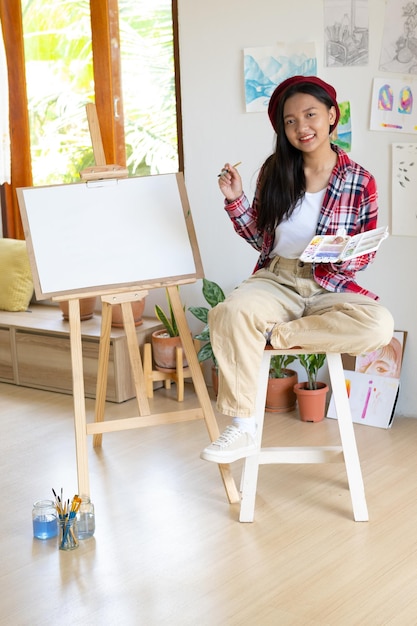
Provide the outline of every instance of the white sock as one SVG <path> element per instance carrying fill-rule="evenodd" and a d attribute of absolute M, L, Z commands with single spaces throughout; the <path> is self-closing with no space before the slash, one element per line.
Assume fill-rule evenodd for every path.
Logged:
<path fill-rule="evenodd" d="M 246 432 L 254 436 L 256 433 L 256 424 L 255 417 L 234 417 L 232 421 L 233 425 L 240 429 L 242 432 Z"/>

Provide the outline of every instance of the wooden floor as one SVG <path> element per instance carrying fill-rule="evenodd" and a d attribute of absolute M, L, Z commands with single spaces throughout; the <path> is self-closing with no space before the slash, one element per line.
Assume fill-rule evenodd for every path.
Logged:
<path fill-rule="evenodd" d="M 209 442 L 204 422 L 200 421 L 105 434 L 102 449 L 89 449 L 91 495 L 96 507 L 96 534 L 71 553 L 59 551 L 55 540 L 43 542 L 32 538 L 31 511 L 33 501 L 51 497 L 53 487 L 70 497 L 77 491 L 72 397 L 0 383 L 0 413 L 2 428 L 0 443 L 0 483 L 3 500 L 1 526 L 0 624 L 10 626 L 76 625 L 159 626 L 346 626 L 417 625 L 417 419 L 396 418 L 390 430 L 355 425 L 371 520 L 367 523 L 354 523 L 343 465 L 263 466 L 260 471 L 255 523 L 238 523 L 238 505 L 228 505 L 217 466 L 200 460 L 199 451 Z M 338 443 L 336 421 L 328 419 L 318 424 L 302 424 L 294 413 L 283 416 L 266 414 L 265 441 L 269 444 Z M 106 417 L 126 417 L 136 413 L 134 401 L 107 405 Z M 175 389 L 171 398 L 166 390 L 157 390 L 154 402 L 176 410 Z M 186 407 L 194 402 L 192 390 L 187 389 Z M 232 465 L 238 482 L 241 462 Z"/>

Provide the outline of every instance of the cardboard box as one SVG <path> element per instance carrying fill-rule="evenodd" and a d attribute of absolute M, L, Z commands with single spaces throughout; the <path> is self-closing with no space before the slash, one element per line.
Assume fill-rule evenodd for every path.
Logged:
<path fill-rule="evenodd" d="M 400 387 L 400 375 L 407 334 L 405 331 L 395 331 L 390 344 L 376 351 L 356 357 L 346 355 L 342 356 L 345 377 L 353 422 L 365 425 L 383 428 L 391 428 Z M 327 417 L 336 418 L 334 399 L 332 394 L 327 413 Z"/>

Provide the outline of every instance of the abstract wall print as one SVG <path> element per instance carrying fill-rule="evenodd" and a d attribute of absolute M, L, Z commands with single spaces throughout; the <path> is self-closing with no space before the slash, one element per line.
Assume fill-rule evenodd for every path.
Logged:
<path fill-rule="evenodd" d="M 368 64 L 369 54 L 369 23 L 368 0 L 325 0 L 324 4 L 325 46 L 325 57 L 324 62 L 327 67 L 356 66 L 363 66 Z"/>
<path fill-rule="evenodd" d="M 417 80 L 410 76 L 407 80 L 388 78 L 384 80 L 383 78 L 375 78 L 373 82 L 373 90 L 371 108 L 371 117 L 370 130 L 408 133 L 417 134 L 417 102 L 415 95 L 417 92 Z"/>
<path fill-rule="evenodd" d="M 417 144 L 413 143 L 397 143 L 392 145 L 392 220 L 391 231 L 392 235 L 417 237 Z"/>
<path fill-rule="evenodd" d="M 351 112 L 349 100 L 344 102 L 338 103 L 340 111 L 340 119 L 337 127 L 331 135 L 331 141 L 347 152 L 351 150 L 352 141 L 351 122 Z"/>
<path fill-rule="evenodd" d="M 246 111 L 251 112 L 263 111 L 267 109 L 270 97 L 276 86 L 289 77 L 296 75 L 312 76 L 317 75 L 317 62 L 314 43 L 286 44 L 282 43 L 274 46 L 254 48 L 248 48 L 244 50 L 244 76 Z"/>
<path fill-rule="evenodd" d="M 380 57 L 379 69 L 390 73 L 413 74 L 417 74 L 417 3 L 404 0 L 387 0 L 385 12 L 384 29 Z"/>

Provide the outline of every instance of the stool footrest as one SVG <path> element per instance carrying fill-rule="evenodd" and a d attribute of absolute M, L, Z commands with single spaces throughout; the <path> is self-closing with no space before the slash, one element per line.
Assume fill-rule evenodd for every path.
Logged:
<path fill-rule="evenodd" d="M 313 447 L 269 447 L 260 449 L 258 462 L 260 465 L 265 464 L 304 464 L 325 463 L 344 462 L 343 451 L 342 446 L 317 446 Z"/>

